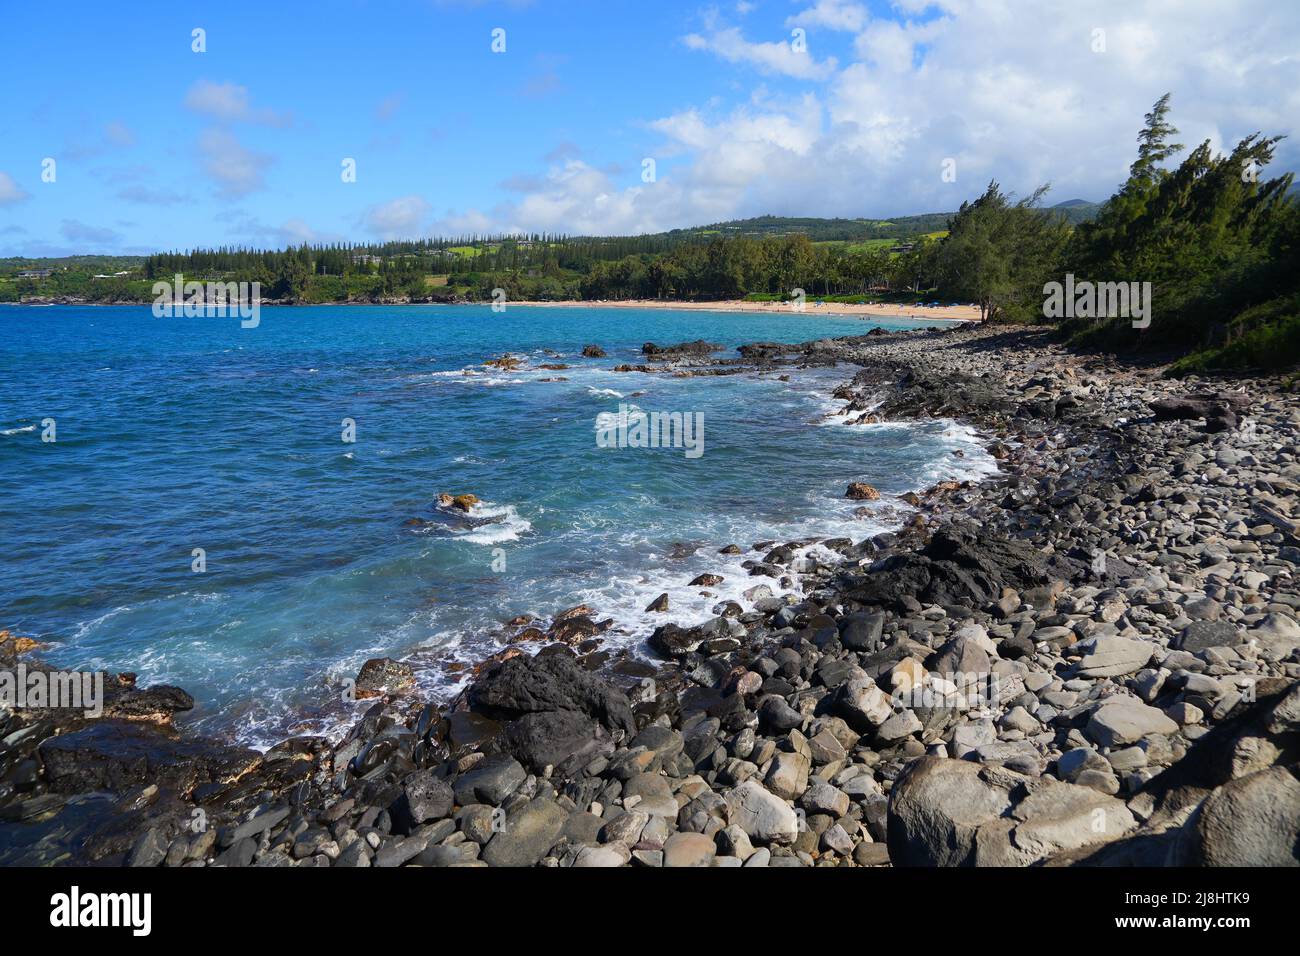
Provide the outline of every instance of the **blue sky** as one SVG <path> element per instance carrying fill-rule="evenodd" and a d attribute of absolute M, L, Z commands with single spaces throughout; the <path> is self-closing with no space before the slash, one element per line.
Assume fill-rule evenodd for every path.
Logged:
<path fill-rule="evenodd" d="M 1125 174 L 1142 114 L 1159 94 L 1171 89 L 1182 142 L 1227 145 L 1253 130 L 1289 134 L 1300 111 L 1299 13 L 1292 3 L 1098 2 L 763 0 L 749 3 L 415 0 L 323 0 L 311 3 L 228 3 L 12 5 L 6 12 L 0 77 L 0 256 L 139 251 L 221 244 L 257 245 L 507 230 L 634 233 L 757 214 L 883 216 L 953 209 L 994 177 L 1018 193 L 1051 180 L 1051 200 L 1104 197 Z M 1281 149 L 1279 165 L 1296 168 L 1294 138 Z M 356 160 L 356 182 L 340 179 L 343 159 Z M 205 30 L 206 52 L 192 51 L 194 28 Z M 491 50 L 495 28 L 505 29 L 505 53 Z M 655 160 L 655 181 L 642 180 L 646 158 Z M 54 159 L 54 182 L 41 179 L 46 159 Z M 940 176 L 945 159 L 954 161 L 955 179 Z"/>

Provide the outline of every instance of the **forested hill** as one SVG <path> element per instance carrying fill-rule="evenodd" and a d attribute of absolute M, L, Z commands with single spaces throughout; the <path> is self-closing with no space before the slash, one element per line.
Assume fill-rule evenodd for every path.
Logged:
<path fill-rule="evenodd" d="M 598 246 L 608 253 L 595 258 L 617 259 L 629 254 L 661 252 L 682 242 L 707 242 L 717 237 L 778 238 L 805 234 L 812 242 L 861 242 L 871 240 L 905 240 L 944 232 L 955 212 L 937 212 L 882 219 L 761 216 L 633 236 L 553 236 L 542 234 L 514 237 L 526 243 L 565 243 L 589 248 Z M 150 257 L 83 254 L 64 257 L 21 257 L 0 258 L 0 278 L 11 277 L 19 272 L 46 269 L 73 272 L 113 273 L 140 269 Z M 427 250 L 455 250 L 463 253 L 467 248 L 497 245 L 508 237 L 487 235 L 390 242 L 347 244 L 339 247 L 354 255 L 390 256 Z M 1077 199 L 1059 203 L 1047 209 L 1073 224 L 1094 219 L 1100 204 Z M 239 250 L 257 256 L 262 250 Z M 178 253 L 160 253 L 170 257 Z"/>
<path fill-rule="evenodd" d="M 778 237 L 796 234 L 805 234 L 813 241 L 861 241 L 873 239 L 906 239 L 945 231 L 954 212 L 936 212 L 885 219 L 834 219 L 765 216 L 670 231 L 659 235 L 671 240 L 709 239 L 715 236 Z M 1100 204 L 1074 198 L 1048 207 L 1044 211 L 1062 216 L 1070 225 L 1094 219 Z"/>

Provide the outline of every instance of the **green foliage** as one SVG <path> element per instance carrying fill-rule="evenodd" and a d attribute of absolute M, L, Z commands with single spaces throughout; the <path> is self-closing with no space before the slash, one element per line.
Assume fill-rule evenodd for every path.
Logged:
<path fill-rule="evenodd" d="M 1003 193 L 996 182 L 991 182 L 982 197 L 963 204 L 951 221 L 947 238 L 940 243 L 935 254 L 934 270 L 941 296 L 979 303 L 982 317 L 995 321 L 1029 321 L 1041 316 L 1042 286 L 1058 270 L 1070 230 L 1062 217 L 1045 215 L 1037 207 L 1048 187 L 1042 187 L 1026 198 L 1014 203 Z"/>
<path fill-rule="evenodd" d="M 982 197 L 961 207 L 934 255 L 933 274 L 942 297 L 977 301 L 990 320 L 1040 320 L 1044 283 L 1073 274 L 1077 283 L 1151 282 L 1150 325 L 1136 330 L 1131 316 L 1064 320 L 1063 329 L 1077 343 L 1114 349 L 1193 350 L 1172 372 L 1235 367 L 1285 367 L 1300 359 L 1296 316 L 1300 299 L 1300 205 L 1289 195 L 1294 177 L 1290 173 L 1267 180 L 1257 174 L 1271 162 L 1278 139 L 1249 135 L 1227 155 L 1215 155 L 1207 142 L 1199 145 L 1172 171 L 1162 165 L 1183 148 L 1169 119 L 1170 97 L 1166 93 L 1145 116 L 1129 178 L 1094 216 L 1073 228 L 1061 209 L 1034 209 L 1045 189 L 1015 204 L 993 182 Z"/>
<path fill-rule="evenodd" d="M 90 273 L 111 274 L 124 270 L 129 271 L 138 270 L 143 262 L 145 257 L 137 256 L 76 255 L 56 258 L 44 257 L 13 257 L 0 259 L 0 278 L 13 277 L 18 271 L 41 269 Z"/>
<path fill-rule="evenodd" d="M 1169 139 L 1178 132 L 1166 119 L 1170 106 L 1171 93 L 1165 93 L 1154 105 L 1151 111 L 1144 116 L 1144 127 L 1137 137 L 1139 144 L 1139 156 L 1130 169 L 1130 182 L 1151 182 L 1158 178 L 1161 172 L 1159 165 L 1183 148 L 1182 144 L 1170 143 Z"/>
<path fill-rule="evenodd" d="M 1267 327 L 1286 318 L 1292 297 L 1300 288 L 1300 210 L 1289 196 L 1293 174 L 1263 180 L 1257 173 L 1271 162 L 1278 138 L 1265 138 L 1257 133 L 1244 138 L 1228 155 L 1215 155 L 1207 142 L 1198 145 L 1174 171 L 1157 166 L 1181 147 L 1168 141 L 1177 131 L 1167 122 L 1168 94 L 1155 104 L 1139 137 L 1139 155 L 1128 180 L 1103 207 L 1094 221 L 1078 228 L 1065 258 L 1077 278 L 1095 281 L 1139 281 L 1152 283 L 1152 320 L 1148 329 L 1133 329 L 1129 319 L 1066 322 L 1064 327 L 1077 343 L 1124 349 L 1144 348 L 1196 350 L 1198 357 L 1188 363 L 1222 362 L 1257 363 L 1258 343 L 1272 342 L 1283 348 L 1294 341 L 1284 330 L 1275 336 Z M 1294 362 L 1300 355 L 1292 348 L 1274 359 L 1281 364 Z M 1226 352 L 1223 345 L 1231 340 L 1242 344 Z"/>
<path fill-rule="evenodd" d="M 1300 294 L 1274 299 L 1244 311 L 1237 316 L 1229 327 L 1227 344 L 1197 351 L 1173 363 L 1169 371 L 1173 376 L 1248 368 L 1272 370 L 1289 367 L 1300 358 Z"/>
<path fill-rule="evenodd" d="M 662 254 L 630 256 L 611 262 L 596 262 L 578 284 L 582 298 L 593 300 L 628 299 L 667 299 L 712 300 L 750 296 L 781 300 L 801 288 L 809 298 L 843 296 L 855 301 L 872 291 L 927 286 L 934 243 L 921 239 L 906 253 L 892 254 L 886 249 L 861 249 L 842 244 L 814 243 L 804 234 L 756 239 L 715 237 L 706 244 L 684 243 Z"/>

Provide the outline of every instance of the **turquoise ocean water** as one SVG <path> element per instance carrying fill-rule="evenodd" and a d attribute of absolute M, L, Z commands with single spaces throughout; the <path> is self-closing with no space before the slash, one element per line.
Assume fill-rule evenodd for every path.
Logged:
<path fill-rule="evenodd" d="M 858 539 L 898 524 L 907 513 L 896 495 L 991 468 L 968 431 L 945 422 L 848 427 L 832 417 L 831 389 L 852 377 L 853 368 L 793 371 L 787 383 L 772 375 L 677 377 L 611 371 L 621 362 L 639 362 L 641 343 L 787 341 L 864 333 L 870 322 L 812 314 L 761 315 L 653 310 L 410 306 L 265 308 L 255 329 L 226 318 L 154 319 L 148 307 L 0 307 L 0 627 L 47 642 L 46 658 L 66 667 L 103 667 L 185 687 L 199 703 L 187 723 L 242 742 L 265 745 L 292 733 L 335 729 L 351 715 L 339 702 L 338 683 L 370 656 L 409 657 L 430 694 L 450 695 L 460 677 L 447 664 L 478 660 L 497 649 L 500 622 L 520 613 L 546 615 L 583 601 L 618 623 L 607 643 L 640 647 L 658 619 L 642 608 L 666 590 L 677 622 L 705 620 L 712 605 L 757 583 L 717 549 L 730 542 L 845 535 Z M 620 407 L 703 414 L 704 454 L 689 458 L 682 449 L 598 448 L 596 416 Z M 484 501 L 471 523 L 435 508 L 438 493 L 474 493 Z M 848 480 L 866 480 L 885 494 L 865 518 L 841 495 Z M 709 598 L 684 585 L 704 570 L 726 577 Z M 508 351 L 527 360 L 526 368 L 505 372 L 481 364 Z M 605 347 L 606 359 L 581 358 L 586 342 Z M 57 441 L 42 441 L 44 419 L 54 419 Z M 343 442 L 344 419 L 355 421 L 355 442 Z M 204 550 L 206 571 L 193 571 L 195 548 Z"/>

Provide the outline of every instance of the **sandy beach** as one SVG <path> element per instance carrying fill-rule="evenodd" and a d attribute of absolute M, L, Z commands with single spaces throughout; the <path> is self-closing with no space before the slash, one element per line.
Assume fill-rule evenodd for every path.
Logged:
<path fill-rule="evenodd" d="M 809 298 L 803 309 L 804 313 L 903 319 L 978 322 L 980 318 L 979 307 L 973 304 L 932 306 L 880 303 L 859 304 L 834 302 L 819 303 Z M 772 313 L 794 311 L 790 303 L 776 302 L 757 302 L 745 300 L 697 301 L 651 300 L 627 300 L 512 301 L 508 304 L 553 307 L 588 307 L 641 309 L 652 308 L 699 311 Z"/>

